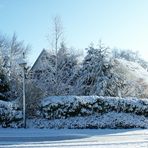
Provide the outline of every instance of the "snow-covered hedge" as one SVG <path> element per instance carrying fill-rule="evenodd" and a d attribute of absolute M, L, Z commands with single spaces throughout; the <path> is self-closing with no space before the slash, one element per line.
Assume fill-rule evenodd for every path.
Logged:
<path fill-rule="evenodd" d="M 110 97 L 94 96 L 50 96 L 52 97 L 45 98 L 41 103 L 41 110 L 42 116 L 46 118 L 47 119 L 62 119 L 70 117 L 74 117 L 78 116 L 81 117 L 93 115 L 102 114 L 110 112 L 114 112 L 121 113 L 121 112 L 126 113 L 132 113 L 138 115 L 142 115 L 146 117 L 148 116 L 148 101 L 147 99 L 127 98 Z"/>
<path fill-rule="evenodd" d="M 0 126 L 4 127 L 8 127 L 13 126 L 12 124 L 17 122 L 21 120 L 22 118 L 22 111 L 20 111 L 20 110 L 15 102 L 9 102 L 0 100 Z"/>
<path fill-rule="evenodd" d="M 30 127 L 39 128 L 61 128 L 78 129 L 82 129 L 87 128 L 91 129 L 104 128 L 148 128 L 148 118 L 130 113 L 125 113 L 109 112 L 109 113 L 94 115 L 83 117 L 72 117 L 65 119 L 56 119 L 52 120 L 44 119 L 32 119 L 26 124 Z"/>

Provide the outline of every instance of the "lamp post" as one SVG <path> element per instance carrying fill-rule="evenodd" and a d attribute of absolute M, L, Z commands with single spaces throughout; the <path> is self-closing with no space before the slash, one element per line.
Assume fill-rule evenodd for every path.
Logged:
<path fill-rule="evenodd" d="M 19 64 L 21 68 L 22 66 L 23 78 L 23 127 L 26 128 L 26 102 L 25 99 L 26 101 L 25 94 L 25 67 L 27 64 L 27 62 L 23 59 L 25 58 L 23 58 L 19 60 Z"/>

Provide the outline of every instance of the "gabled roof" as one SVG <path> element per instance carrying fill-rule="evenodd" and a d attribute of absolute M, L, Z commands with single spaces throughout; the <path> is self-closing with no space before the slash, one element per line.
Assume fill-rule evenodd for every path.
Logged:
<path fill-rule="evenodd" d="M 40 60 L 42 56 L 46 54 L 48 56 L 50 56 L 48 52 L 44 49 L 42 51 L 33 65 L 30 70 L 31 71 L 33 71 L 38 63 L 39 63 L 39 59 Z"/>

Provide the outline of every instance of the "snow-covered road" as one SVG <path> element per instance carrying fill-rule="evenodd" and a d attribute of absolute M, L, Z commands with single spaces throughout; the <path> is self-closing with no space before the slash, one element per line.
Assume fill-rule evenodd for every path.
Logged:
<path fill-rule="evenodd" d="M 91 129 L 74 130 L 68 129 L 57 130 L 51 129 L 0 129 L 0 147 L 3 148 L 10 148 L 14 147 L 19 148 L 25 147 L 34 148 L 42 147 L 44 148 L 48 147 L 57 148 L 106 148 L 148 148 L 148 130 L 136 129 L 130 129 L 132 130 L 126 129 L 95 129 L 97 130 Z"/>

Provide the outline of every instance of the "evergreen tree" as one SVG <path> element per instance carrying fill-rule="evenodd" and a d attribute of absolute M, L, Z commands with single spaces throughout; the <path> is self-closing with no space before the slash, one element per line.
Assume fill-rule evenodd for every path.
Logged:
<path fill-rule="evenodd" d="M 108 78 L 110 74 L 110 72 L 109 72 L 111 68 L 110 59 L 108 49 L 110 48 L 105 47 L 100 41 L 99 48 L 95 48 L 92 46 L 87 49 L 87 54 L 83 62 L 82 67 L 78 73 L 78 75 L 79 75 L 75 86 L 76 94 L 79 95 L 105 95 L 105 90 L 104 90 L 106 87 Z"/>
<path fill-rule="evenodd" d="M 0 68 L 0 100 L 8 100 L 8 99 L 9 85 L 8 80 L 5 74 L 3 69 L 2 68 L 1 66 Z"/>

